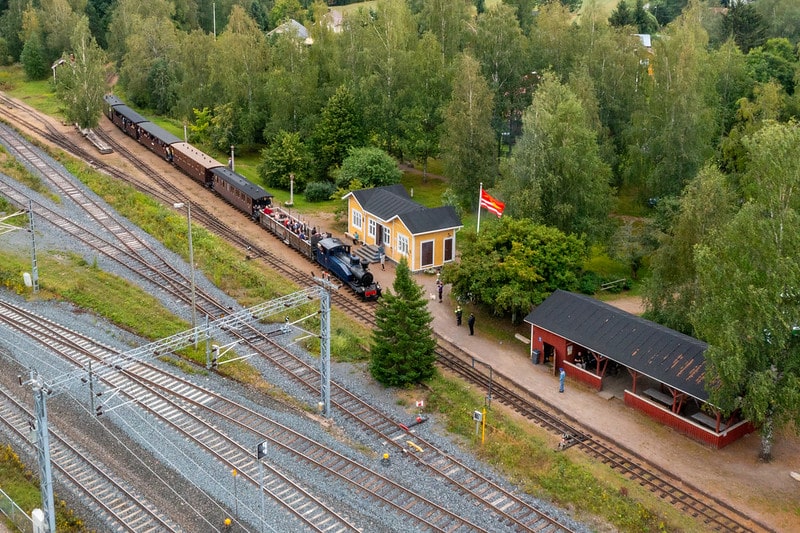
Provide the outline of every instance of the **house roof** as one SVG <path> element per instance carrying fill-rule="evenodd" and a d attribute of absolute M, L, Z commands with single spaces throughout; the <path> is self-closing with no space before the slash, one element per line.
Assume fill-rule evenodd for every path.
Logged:
<path fill-rule="evenodd" d="M 269 32 L 268 35 L 279 34 L 277 35 L 283 34 L 296 35 L 300 40 L 305 40 L 309 39 L 309 33 L 306 27 L 294 19 L 289 19 L 288 21 L 281 24 Z"/>
<path fill-rule="evenodd" d="M 626 312 L 588 296 L 557 290 L 527 316 L 524 321 L 536 327 L 549 331 L 700 400 L 707 401 L 708 395 L 705 389 L 705 357 L 706 343 L 663 326 Z"/>
<path fill-rule="evenodd" d="M 352 195 L 365 211 L 385 222 L 389 221 L 395 217 L 399 218 L 412 234 L 419 234 L 447 229 L 463 227 L 460 220 L 453 206 L 444 206 L 436 208 L 427 208 L 412 200 L 403 186 L 399 184 L 353 191 L 344 197 Z"/>

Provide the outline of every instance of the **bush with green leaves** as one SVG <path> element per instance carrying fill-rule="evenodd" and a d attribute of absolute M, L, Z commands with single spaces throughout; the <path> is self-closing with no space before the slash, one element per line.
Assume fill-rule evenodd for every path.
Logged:
<path fill-rule="evenodd" d="M 335 187 L 332 183 L 326 182 L 311 182 L 306 187 L 304 195 L 306 200 L 309 202 L 321 202 L 329 200 L 335 191 Z"/>
<path fill-rule="evenodd" d="M 341 188 L 346 187 L 355 180 L 359 180 L 366 188 L 391 185 L 399 183 L 402 175 L 396 161 L 382 149 L 373 147 L 360 147 L 350 149 L 339 170 L 336 177 L 336 185 Z"/>

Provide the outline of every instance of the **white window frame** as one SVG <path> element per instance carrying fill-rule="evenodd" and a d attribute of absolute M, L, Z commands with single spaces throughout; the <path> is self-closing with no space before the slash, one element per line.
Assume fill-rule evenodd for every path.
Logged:
<path fill-rule="evenodd" d="M 368 228 L 367 232 L 369 236 L 374 238 L 376 235 L 376 222 L 375 220 L 370 218 L 368 221 Z"/>
<path fill-rule="evenodd" d="M 405 256 L 409 256 L 409 250 L 410 244 L 409 239 L 406 235 L 399 234 L 397 238 L 397 252 Z"/>
<path fill-rule="evenodd" d="M 391 229 L 387 227 L 383 226 L 383 244 L 387 246 L 391 246 Z"/>
<path fill-rule="evenodd" d="M 353 227 L 358 229 L 362 229 L 363 224 L 363 220 L 362 213 L 356 209 L 352 209 L 352 223 Z"/>

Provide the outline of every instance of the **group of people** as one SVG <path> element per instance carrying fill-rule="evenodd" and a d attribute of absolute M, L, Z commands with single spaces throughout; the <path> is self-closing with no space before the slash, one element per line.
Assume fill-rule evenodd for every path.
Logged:
<path fill-rule="evenodd" d="M 470 313 L 467 322 L 470 331 L 469 335 L 474 335 L 475 317 L 473 313 Z M 462 319 L 463 311 L 460 305 L 456 308 L 455 312 L 457 324 L 460 327 L 462 323 Z"/>
<path fill-rule="evenodd" d="M 315 235 L 317 231 L 316 227 L 309 229 L 307 224 L 296 219 L 278 209 L 268 207 L 263 210 L 263 213 L 277 218 L 280 223 L 288 230 L 297 235 L 301 240 L 309 240 L 309 230 L 311 236 Z"/>

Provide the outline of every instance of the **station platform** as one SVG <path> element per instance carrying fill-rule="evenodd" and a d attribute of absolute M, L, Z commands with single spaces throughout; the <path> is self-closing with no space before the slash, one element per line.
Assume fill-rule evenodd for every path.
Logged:
<path fill-rule="evenodd" d="M 502 375 L 581 423 L 591 435 L 620 444 L 691 485 L 701 488 L 752 516 L 756 516 L 780 530 L 787 517 L 781 513 L 765 512 L 758 502 L 763 500 L 791 502 L 800 506 L 798 484 L 789 473 L 800 470 L 800 465 L 797 461 L 800 439 L 786 435 L 776 438 L 773 449 L 774 460 L 770 463 L 759 462 L 760 436 L 753 432 L 722 449 L 715 449 L 693 440 L 625 405 L 623 395 L 631 379 L 623 371 L 599 392 L 567 378 L 565 393 L 559 393 L 559 379 L 552 364 L 532 364 L 530 357 L 530 345 L 514 337 L 504 341 L 497 340 L 482 330 L 481 314 L 470 304 L 462 304 L 464 321 L 457 327 L 454 311 L 457 303 L 451 296 L 449 284 L 444 286 L 442 304 L 438 300 L 435 275 L 419 273 L 413 277 L 425 290 L 434 330 L 446 340 L 455 344 L 477 359 L 491 366 L 495 376 Z M 391 288 L 394 277 L 394 264 L 387 260 L 385 272 L 376 263 L 369 267 L 383 288 Z M 470 336 L 465 319 L 472 310 L 476 312 L 475 336 Z M 530 338 L 529 325 L 523 324 L 515 331 L 523 338 Z M 560 436 L 553 434 L 551 438 L 554 451 L 558 446 Z M 509 409 L 496 402 L 493 409 Z M 757 503 L 751 514 L 748 503 Z"/>

